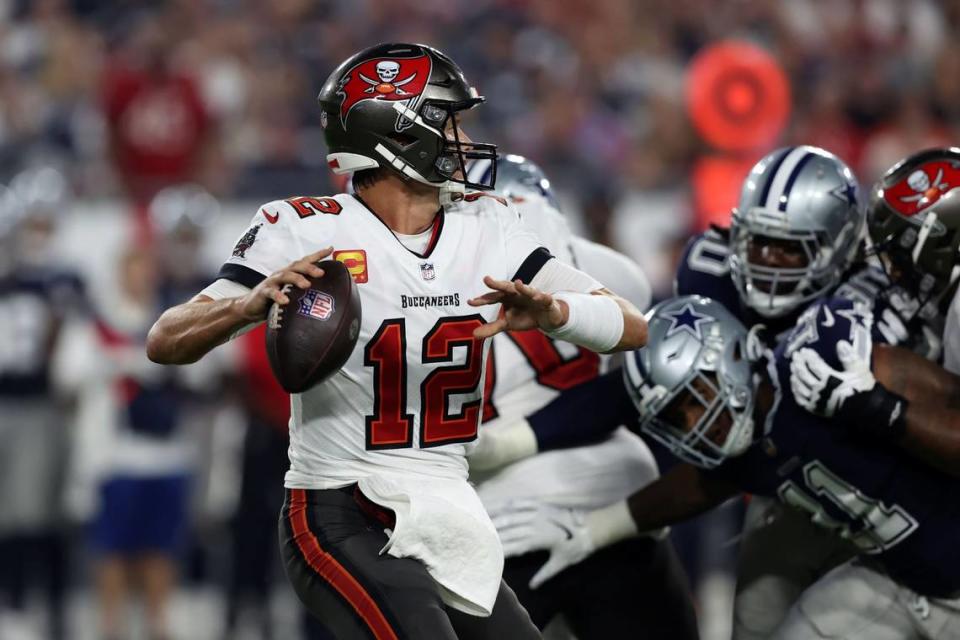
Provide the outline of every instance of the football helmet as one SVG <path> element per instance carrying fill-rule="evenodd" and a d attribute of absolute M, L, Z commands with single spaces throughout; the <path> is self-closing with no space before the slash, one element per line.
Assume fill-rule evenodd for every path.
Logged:
<path fill-rule="evenodd" d="M 953 290 L 960 276 L 960 161 L 960 148 L 941 148 L 922 151 L 906 158 L 887 171 L 873 189 L 868 214 L 868 228 L 875 250 L 885 258 L 893 280 L 906 289 L 930 312 L 936 312 L 929 305 L 936 305 Z"/>
<path fill-rule="evenodd" d="M 327 162 L 333 172 L 339 175 L 380 167 L 389 167 L 406 178 L 431 186 L 460 192 L 465 187 L 488 189 L 494 187 L 496 176 L 495 167 L 487 182 L 471 182 L 466 178 L 469 160 L 484 159 L 496 161 L 496 145 L 461 139 L 457 119 L 458 112 L 474 108 L 485 100 L 466 80 L 462 71 L 454 61 L 434 48 L 419 44 L 389 43 L 367 48 L 344 61 L 333 71 L 322 87 L 318 99 L 321 109 L 321 121 L 328 149 Z"/>
<path fill-rule="evenodd" d="M 648 344 L 644 347 L 626 355 L 623 380 L 638 411 L 641 429 L 681 458 L 700 467 L 714 468 L 728 457 L 742 454 L 754 440 L 753 412 L 755 392 L 760 379 L 751 360 L 747 331 L 743 324 L 718 302 L 699 296 L 682 296 L 662 302 L 650 311 Z"/>
<path fill-rule="evenodd" d="M 752 169 L 744 181 L 738 205 L 733 211 L 730 242 L 731 254 L 730 259 L 731 275 L 744 303 L 762 316 L 770 318 L 783 316 L 836 286 L 855 258 L 863 235 L 865 214 L 860 204 L 858 183 L 851 169 L 833 154 L 817 147 L 799 146 L 779 149 L 762 158 Z"/>
<path fill-rule="evenodd" d="M 553 191 L 550 181 L 544 172 L 537 164 L 523 156 L 512 154 L 500 155 L 496 161 L 486 160 L 478 160 L 473 162 L 469 168 L 468 176 L 472 182 L 478 183 L 489 182 L 494 171 L 496 171 L 497 190 L 507 196 L 513 199 L 534 195 L 544 198 L 555 210 L 560 211 L 559 204 Z"/>

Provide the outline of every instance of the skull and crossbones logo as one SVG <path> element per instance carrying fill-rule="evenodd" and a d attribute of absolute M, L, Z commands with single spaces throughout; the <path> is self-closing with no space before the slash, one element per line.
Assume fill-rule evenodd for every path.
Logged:
<path fill-rule="evenodd" d="M 932 181 L 923 169 L 918 169 L 910 174 L 907 179 L 907 184 L 915 193 L 909 196 L 904 196 L 900 198 L 901 201 L 906 202 L 934 201 L 938 199 L 941 193 L 945 191 L 949 185 L 943 181 L 943 170 L 941 167 Z"/>
<path fill-rule="evenodd" d="M 364 89 L 364 93 L 378 93 L 382 95 L 387 95 L 393 93 L 399 96 L 411 95 L 401 87 L 414 80 L 416 76 L 416 72 L 401 80 L 395 80 L 400 72 L 400 64 L 392 60 L 382 60 L 376 64 L 376 70 L 379 80 L 375 80 L 368 77 L 362 73 L 358 74 L 360 78 L 370 86 Z"/>

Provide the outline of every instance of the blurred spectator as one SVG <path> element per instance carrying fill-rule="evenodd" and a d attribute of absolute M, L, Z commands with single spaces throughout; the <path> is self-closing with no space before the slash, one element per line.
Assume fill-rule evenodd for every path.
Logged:
<path fill-rule="evenodd" d="M 104 71 L 102 93 L 103 107 L 108 127 L 110 155 L 124 188 L 137 207 L 143 207 L 162 187 L 203 176 L 204 154 L 209 152 L 214 136 L 214 125 L 202 98 L 196 79 L 174 67 L 171 52 L 176 43 L 175 24 L 161 15 L 147 14 L 135 25 Z"/>
<path fill-rule="evenodd" d="M 15 627 L 29 626 L 23 616 L 31 588 L 42 587 L 48 603 L 49 618 L 46 636 L 55 639 L 65 638 L 66 541 L 64 537 L 62 505 L 63 470 L 67 455 L 64 404 L 55 392 L 51 366 L 62 344 L 61 329 L 68 316 L 84 313 L 83 288 L 79 275 L 59 264 L 51 250 L 50 242 L 60 211 L 69 201 L 62 175 L 48 167 L 19 173 L 10 188 L 0 187 L 0 315 L 0 506 L 0 636 L 16 634 Z"/>

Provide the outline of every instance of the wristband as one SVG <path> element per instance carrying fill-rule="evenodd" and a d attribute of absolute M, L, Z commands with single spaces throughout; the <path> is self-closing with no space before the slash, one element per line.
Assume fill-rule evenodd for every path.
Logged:
<path fill-rule="evenodd" d="M 894 442 L 902 438 L 906 430 L 906 415 L 909 402 L 901 396 L 887 389 L 877 381 L 869 391 L 853 395 L 843 403 L 837 415 L 852 432 L 886 441 Z"/>
<path fill-rule="evenodd" d="M 553 330 L 544 332 L 549 336 L 579 345 L 596 352 L 607 352 L 615 348 L 622 338 L 624 327 L 623 313 L 617 301 L 608 296 L 579 293 L 568 291 L 562 291 L 552 294 L 555 300 L 562 300 L 568 305 L 567 323 Z"/>

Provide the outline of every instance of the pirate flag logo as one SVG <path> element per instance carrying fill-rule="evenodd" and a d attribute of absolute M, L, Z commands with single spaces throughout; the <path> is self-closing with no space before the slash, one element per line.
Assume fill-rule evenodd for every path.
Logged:
<path fill-rule="evenodd" d="M 337 92 L 342 98 L 340 110 L 341 125 L 346 129 L 346 119 L 351 109 L 357 104 L 365 100 L 401 101 L 413 110 L 429 79 L 433 63 L 428 55 L 421 55 L 411 58 L 376 58 L 365 61 L 355 66 L 346 72 L 340 82 Z M 396 126 L 397 132 L 412 125 L 412 121 L 399 115 Z"/>

